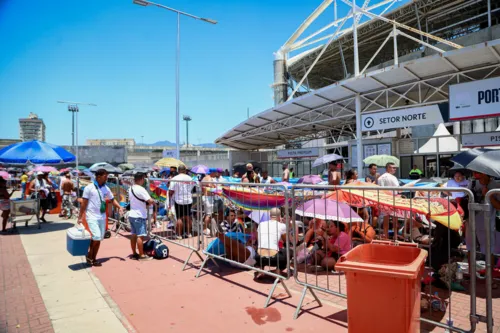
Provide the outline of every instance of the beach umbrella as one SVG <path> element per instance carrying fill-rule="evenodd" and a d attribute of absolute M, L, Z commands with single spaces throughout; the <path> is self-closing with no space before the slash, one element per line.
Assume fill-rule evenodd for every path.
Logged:
<path fill-rule="evenodd" d="M 332 161 L 343 160 L 344 158 L 343 156 L 336 154 L 328 154 L 330 155 L 325 155 L 316 159 L 313 164 L 312 167 L 315 167 L 332 162 Z"/>
<path fill-rule="evenodd" d="M 191 171 L 192 172 L 198 174 L 208 174 L 209 172 L 209 168 L 207 166 L 203 165 L 196 165 L 190 169 Z"/>
<path fill-rule="evenodd" d="M 177 168 L 182 165 L 185 166 L 185 164 L 181 161 L 177 159 L 173 158 L 170 158 L 166 157 L 168 158 L 163 158 L 156 162 L 155 165 L 159 167 L 175 167 Z"/>
<path fill-rule="evenodd" d="M 151 168 L 155 171 L 159 171 L 161 169 L 157 166 L 152 166 Z"/>
<path fill-rule="evenodd" d="M 496 177 L 500 177 L 500 150 L 482 149 L 470 149 L 472 150 L 465 151 L 451 158 L 451 162 L 452 161 L 461 165 L 466 169 L 473 171 L 482 173 L 487 175 Z"/>
<path fill-rule="evenodd" d="M 298 180 L 299 185 L 300 184 L 317 184 L 323 182 L 323 180 L 320 176 L 316 175 L 307 175 L 302 177 Z"/>
<path fill-rule="evenodd" d="M 362 161 L 367 165 L 371 164 L 375 164 L 380 167 L 385 167 L 387 163 L 394 163 L 398 168 L 400 164 L 400 163 L 399 159 L 393 156 L 389 155 L 373 155 L 371 156 L 366 158 Z"/>
<path fill-rule="evenodd" d="M 70 167 L 68 168 L 64 168 L 59 170 L 60 173 L 65 173 L 70 172 L 74 169 Z"/>
<path fill-rule="evenodd" d="M 78 170 L 81 170 L 82 171 L 87 169 L 87 167 L 85 166 L 80 165 L 79 167 L 78 165 Z"/>
<path fill-rule="evenodd" d="M 41 172 L 46 173 L 59 174 L 59 171 L 55 168 L 51 166 L 47 166 L 41 165 L 42 166 L 37 166 L 31 171 L 34 172 Z"/>
<path fill-rule="evenodd" d="M 125 171 L 134 169 L 136 167 L 132 164 L 130 163 L 122 163 L 124 164 L 119 164 L 118 166 L 121 170 Z"/>
<path fill-rule="evenodd" d="M 306 202 L 302 205 L 297 208 L 295 212 L 297 215 L 328 220 L 338 221 L 346 223 L 357 222 L 363 222 L 363 219 L 348 205 L 344 203 L 333 200 L 315 199 Z"/>
<path fill-rule="evenodd" d="M 0 163 L 11 164 L 55 164 L 66 163 L 75 161 L 75 156 L 63 148 L 55 145 L 36 140 L 21 142 L 5 147 L 0 150 Z"/>
<path fill-rule="evenodd" d="M 104 162 L 99 162 L 101 163 L 96 163 L 92 165 L 89 169 L 92 172 L 96 172 L 100 169 L 104 169 L 109 173 L 119 173 L 119 174 L 123 173 L 121 169 L 113 166 L 111 164 Z"/>
<path fill-rule="evenodd" d="M 5 171 L 0 171 L 0 177 L 6 180 L 10 179 L 11 177 L 9 173 Z"/>

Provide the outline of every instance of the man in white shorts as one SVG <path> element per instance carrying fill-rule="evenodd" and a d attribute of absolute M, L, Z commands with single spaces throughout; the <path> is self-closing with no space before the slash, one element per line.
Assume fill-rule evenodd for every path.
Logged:
<path fill-rule="evenodd" d="M 86 214 L 86 220 L 89 230 L 92 235 L 88 253 L 86 259 L 89 266 L 101 266 L 103 265 L 95 260 L 100 246 L 100 244 L 104 237 L 106 224 L 106 200 L 111 200 L 114 207 L 118 209 L 121 216 L 123 213 L 123 209 L 115 199 L 110 189 L 106 185 L 108 173 L 105 169 L 99 169 L 95 174 L 95 181 L 86 186 L 83 193 L 82 198 L 83 199 L 78 219 L 79 224 L 83 224 L 83 214 Z"/>

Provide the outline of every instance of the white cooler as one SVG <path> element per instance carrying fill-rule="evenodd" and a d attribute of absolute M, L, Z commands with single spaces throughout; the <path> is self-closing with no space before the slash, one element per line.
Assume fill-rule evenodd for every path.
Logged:
<path fill-rule="evenodd" d="M 72 227 L 67 230 L 67 250 L 71 255 L 76 256 L 82 256 L 87 255 L 90 243 L 91 237 L 90 233 L 82 227 Z"/>

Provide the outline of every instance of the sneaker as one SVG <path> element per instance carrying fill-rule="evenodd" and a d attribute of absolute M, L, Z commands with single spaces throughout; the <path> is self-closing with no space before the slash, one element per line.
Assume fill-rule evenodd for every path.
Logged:
<path fill-rule="evenodd" d="M 138 260 L 140 258 L 139 254 L 135 253 L 136 254 L 132 254 L 131 257 L 133 259 Z"/>
<path fill-rule="evenodd" d="M 183 237 L 179 235 L 175 237 L 177 240 L 182 240 L 183 238 Z"/>
<path fill-rule="evenodd" d="M 142 261 L 149 261 L 153 259 L 154 258 L 146 255 L 143 256 L 138 258 L 140 259 L 137 260 Z"/>
<path fill-rule="evenodd" d="M 156 224 L 156 228 L 161 228 L 161 223 L 157 222 Z"/>
<path fill-rule="evenodd" d="M 207 236 L 211 235 L 211 230 L 208 228 L 206 228 L 203 233 L 203 234 Z"/>

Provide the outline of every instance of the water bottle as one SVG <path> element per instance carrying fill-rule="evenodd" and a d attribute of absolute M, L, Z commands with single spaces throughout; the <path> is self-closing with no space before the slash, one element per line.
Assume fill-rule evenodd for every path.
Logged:
<path fill-rule="evenodd" d="M 441 299 L 439 297 L 437 292 L 435 292 L 431 302 L 431 307 L 433 310 L 440 311 L 441 309 Z"/>
<path fill-rule="evenodd" d="M 462 283 L 463 279 L 463 271 L 461 267 L 462 266 L 458 266 L 458 268 L 456 272 L 456 279 L 458 283 Z"/>

